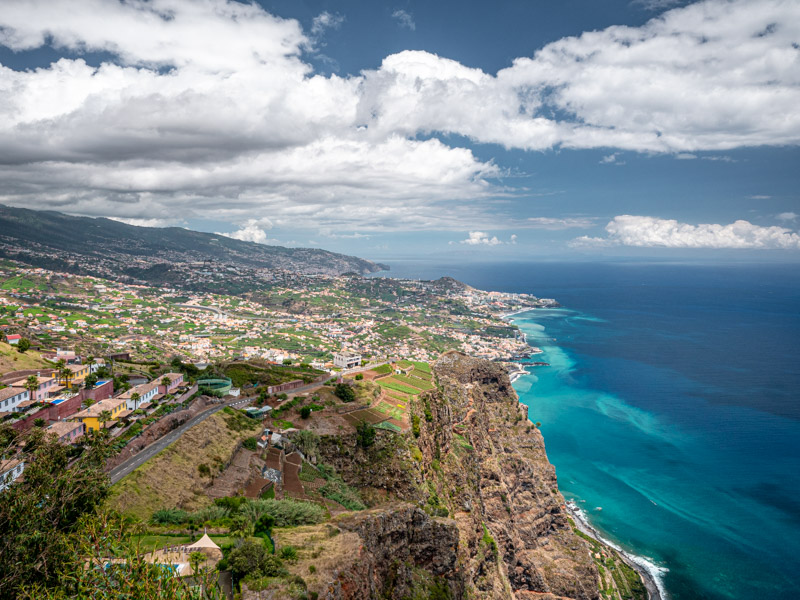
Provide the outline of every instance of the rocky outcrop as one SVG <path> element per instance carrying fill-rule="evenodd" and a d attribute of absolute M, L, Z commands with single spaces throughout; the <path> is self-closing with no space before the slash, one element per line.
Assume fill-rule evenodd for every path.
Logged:
<path fill-rule="evenodd" d="M 375 446 L 365 450 L 344 436 L 324 437 L 320 445 L 321 460 L 334 466 L 347 482 L 361 489 L 364 496 L 376 504 L 397 498 L 417 505 L 414 518 L 404 511 L 396 524 L 389 509 L 358 526 L 366 555 L 380 558 L 368 561 L 367 572 L 352 570 L 355 581 L 370 580 L 372 585 L 357 584 L 358 594 L 348 595 L 351 588 L 343 584 L 331 598 L 378 598 L 388 581 L 409 583 L 412 567 L 407 567 L 402 548 L 418 548 L 417 527 L 426 540 L 432 531 L 448 542 L 435 548 L 447 559 L 437 563 L 422 550 L 413 555 L 429 557 L 421 562 L 431 575 L 446 577 L 449 597 L 479 599 L 569 598 L 576 600 L 598 600 L 599 576 L 586 543 L 572 531 L 557 484 L 555 470 L 548 461 L 541 433 L 527 420 L 527 408 L 520 404 L 502 365 L 449 352 L 433 366 L 437 387 L 419 398 L 410 408 L 419 425 L 418 434 L 403 437 L 380 431 Z M 422 521 L 422 514 L 440 517 L 435 520 Z M 455 567 L 449 568 L 450 557 L 455 555 Z"/>
<path fill-rule="evenodd" d="M 339 570 L 325 597 L 332 600 L 383 598 L 395 600 L 412 597 L 414 588 L 418 586 L 419 571 L 424 571 L 429 578 L 441 578 L 441 583 L 453 595 L 461 597 L 461 579 L 456 570 L 459 535 L 457 526 L 450 520 L 432 518 L 420 509 L 412 506 L 401 506 L 346 518 L 337 523 L 340 529 L 357 533 L 361 541 L 358 555 L 351 557 L 351 562 Z"/>
<path fill-rule="evenodd" d="M 505 369 L 498 364 L 450 352 L 435 364 L 438 387 L 415 407 L 421 416 L 430 414 L 433 418 L 422 418 L 419 446 L 435 473 L 437 462 L 442 476 L 431 477 L 438 497 L 452 499 L 449 503 L 461 534 L 459 556 L 467 579 L 474 587 L 471 598 L 524 598 L 536 593 L 583 600 L 599 598 L 598 574 L 586 545 L 572 530 L 563 507 L 565 502 L 558 490 L 554 467 L 548 462 L 541 433 L 527 420 L 527 408 L 519 403 Z"/>

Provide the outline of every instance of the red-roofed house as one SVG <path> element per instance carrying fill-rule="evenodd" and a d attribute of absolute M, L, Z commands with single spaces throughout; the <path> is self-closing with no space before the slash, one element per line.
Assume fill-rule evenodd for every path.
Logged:
<path fill-rule="evenodd" d="M 17 345 L 21 339 L 23 337 L 19 334 L 12 334 L 6 336 L 7 342 L 8 344 L 13 345 Z"/>

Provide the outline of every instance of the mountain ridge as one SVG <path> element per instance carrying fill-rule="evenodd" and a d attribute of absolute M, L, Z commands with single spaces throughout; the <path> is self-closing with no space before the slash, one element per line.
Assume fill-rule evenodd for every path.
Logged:
<path fill-rule="evenodd" d="M 233 270 L 242 269 L 254 273 L 278 270 L 310 275 L 338 275 L 348 272 L 366 274 L 389 269 L 386 265 L 360 258 L 314 248 L 289 248 L 233 239 L 223 235 L 196 231 L 177 227 L 160 228 L 135 226 L 103 217 L 81 217 L 50 210 L 44 211 L 0 205 L 0 255 L 29 264 L 79 273 L 98 271 L 119 279 L 141 280 L 148 283 L 171 284 L 176 279 L 173 267 L 201 263 Z"/>

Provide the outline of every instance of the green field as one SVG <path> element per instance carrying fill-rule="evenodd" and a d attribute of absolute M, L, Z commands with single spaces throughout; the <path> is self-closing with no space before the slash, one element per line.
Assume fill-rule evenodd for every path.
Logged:
<path fill-rule="evenodd" d="M 418 388 L 423 391 L 430 389 L 434 387 L 429 380 L 422 379 L 418 378 L 401 375 L 394 375 L 389 379 L 395 380 L 401 383 Z"/>
<path fill-rule="evenodd" d="M 419 394 L 421 390 L 414 387 L 407 386 L 395 381 L 393 377 L 387 379 L 379 380 L 378 384 L 382 387 L 408 394 L 414 396 Z"/>

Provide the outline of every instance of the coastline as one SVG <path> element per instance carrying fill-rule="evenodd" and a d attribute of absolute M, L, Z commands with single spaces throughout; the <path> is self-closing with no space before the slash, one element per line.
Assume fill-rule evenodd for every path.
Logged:
<path fill-rule="evenodd" d="M 565 503 L 566 510 L 572 518 L 578 530 L 590 537 L 602 545 L 614 550 L 619 556 L 621 560 L 637 573 L 642 581 L 647 591 L 649 600 L 668 600 L 665 589 L 655 574 L 659 568 L 649 563 L 643 558 L 628 553 L 602 537 L 598 531 L 590 524 L 587 517 L 572 501 Z M 510 380 L 512 384 L 523 375 L 530 374 L 520 364 L 512 363 L 509 367 Z M 513 317 L 534 310 L 533 308 L 527 308 L 522 310 L 500 315 L 500 319 L 513 324 Z M 538 348 L 531 346 L 540 352 L 543 352 Z"/>
<path fill-rule="evenodd" d="M 604 538 L 600 534 L 589 522 L 585 515 L 572 501 L 565 503 L 566 510 L 572 518 L 578 530 L 603 545 L 615 551 L 623 562 L 638 573 L 647 590 L 649 600 L 669 600 L 662 584 L 650 570 L 656 571 L 658 568 L 640 557 L 628 553 Z M 643 565 L 638 561 L 646 563 L 650 568 Z"/>

